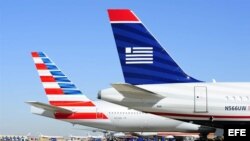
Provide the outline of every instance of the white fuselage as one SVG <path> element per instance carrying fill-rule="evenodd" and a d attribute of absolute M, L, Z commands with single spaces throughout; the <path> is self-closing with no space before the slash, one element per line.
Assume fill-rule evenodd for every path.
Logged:
<path fill-rule="evenodd" d="M 221 127 L 221 125 L 229 124 L 235 121 L 245 124 L 250 121 L 250 83 L 187 83 L 165 84 L 138 85 L 138 87 L 145 89 L 165 97 L 161 99 L 140 99 L 126 98 L 121 94 L 113 88 L 103 89 L 99 94 L 100 98 L 104 100 L 132 108 L 142 111 L 147 112 L 166 117 L 188 121 L 202 121 L 198 123 L 206 122 L 206 125 L 213 125 Z"/>
<path fill-rule="evenodd" d="M 75 124 L 77 124 L 101 129 L 114 131 L 129 132 L 159 132 L 168 131 L 191 132 L 198 132 L 208 130 L 206 131 L 211 131 L 211 128 L 206 128 L 205 130 L 199 125 L 184 122 L 176 120 L 155 115 L 147 113 L 145 113 L 125 107 L 103 101 L 97 101 L 93 103 L 97 106 L 93 107 L 73 107 L 75 108 L 67 107 L 63 107 L 68 109 L 73 110 L 77 113 L 83 113 L 80 118 L 76 116 L 72 115 L 67 117 L 63 117 L 57 118 L 54 114 L 47 111 L 35 110 L 31 111 L 35 114 L 44 116 L 54 118 Z M 93 113 L 96 114 L 93 117 Z"/>

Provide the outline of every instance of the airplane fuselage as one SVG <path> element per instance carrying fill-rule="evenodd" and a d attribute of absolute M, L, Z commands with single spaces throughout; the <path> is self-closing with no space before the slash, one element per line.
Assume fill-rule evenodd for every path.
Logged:
<path fill-rule="evenodd" d="M 219 127 L 222 127 L 227 124 L 250 124 L 250 83 L 185 83 L 165 84 L 137 85 L 137 86 L 146 90 L 148 90 L 164 97 L 165 98 L 159 99 L 138 99 L 125 97 L 113 88 L 102 90 L 100 94 L 102 99 L 108 101 L 146 112 L 166 117 L 187 121 L 192 121 L 196 123 Z"/>
<path fill-rule="evenodd" d="M 190 132 L 194 132 L 211 131 L 212 128 L 202 129 L 200 125 L 193 124 L 180 121 L 168 118 L 163 117 L 148 113 L 143 113 L 143 112 L 131 109 L 104 101 L 96 101 L 93 103 L 97 106 L 93 107 L 74 107 L 73 109 L 70 107 L 65 107 L 63 108 L 73 110 L 76 112 L 72 114 L 68 114 L 52 113 L 47 111 L 37 110 L 32 110 L 32 113 L 64 121 L 74 124 L 77 124 L 106 130 L 126 132 L 156 132 L 171 131 Z"/>

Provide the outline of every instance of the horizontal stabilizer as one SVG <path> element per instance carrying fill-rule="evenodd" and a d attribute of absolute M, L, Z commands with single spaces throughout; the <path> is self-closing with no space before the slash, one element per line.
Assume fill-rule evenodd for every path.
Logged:
<path fill-rule="evenodd" d="M 26 103 L 38 108 L 53 112 L 68 113 L 66 114 L 73 113 L 73 111 L 63 108 L 55 106 L 49 105 L 50 104 L 40 103 L 42 102 L 28 101 L 30 102 L 26 102 Z"/>
<path fill-rule="evenodd" d="M 116 83 L 118 84 L 111 84 L 113 88 L 114 88 L 119 92 L 125 97 L 129 98 L 146 99 L 160 99 L 164 98 L 163 96 L 150 91 L 139 87 L 137 86 L 125 83 L 118 83 L 120 84 Z"/>

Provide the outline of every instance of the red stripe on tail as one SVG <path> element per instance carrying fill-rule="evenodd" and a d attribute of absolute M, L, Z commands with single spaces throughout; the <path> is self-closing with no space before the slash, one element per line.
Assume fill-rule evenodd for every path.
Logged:
<path fill-rule="evenodd" d="M 47 70 L 47 68 L 45 64 L 35 64 L 38 71 L 39 70 Z"/>
<path fill-rule="evenodd" d="M 56 82 L 56 81 L 53 76 L 40 76 L 41 81 L 44 82 Z"/>
<path fill-rule="evenodd" d="M 56 106 L 96 106 L 90 101 L 85 101 L 87 102 L 83 101 L 50 101 L 50 104 Z"/>
<path fill-rule="evenodd" d="M 125 9 L 109 9 L 108 12 L 110 20 L 111 21 L 140 21 L 133 13 L 131 10 Z"/>
<path fill-rule="evenodd" d="M 63 94 L 64 94 L 62 89 L 58 88 L 45 88 L 46 95 L 47 94 L 60 94 L 58 95 Z"/>
<path fill-rule="evenodd" d="M 33 52 L 31 53 L 32 57 L 39 57 L 39 54 L 37 52 Z"/>

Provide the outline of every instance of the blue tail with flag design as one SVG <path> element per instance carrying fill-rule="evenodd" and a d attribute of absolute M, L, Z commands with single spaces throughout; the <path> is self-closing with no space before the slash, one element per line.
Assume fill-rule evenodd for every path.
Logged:
<path fill-rule="evenodd" d="M 152 35 L 144 26 L 138 17 L 131 10 L 125 9 L 109 9 L 108 12 L 114 36 L 122 68 L 124 77 L 126 82 L 134 85 L 149 84 L 174 83 L 202 82 L 186 74 L 169 55 L 164 49 Z"/>

